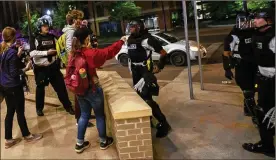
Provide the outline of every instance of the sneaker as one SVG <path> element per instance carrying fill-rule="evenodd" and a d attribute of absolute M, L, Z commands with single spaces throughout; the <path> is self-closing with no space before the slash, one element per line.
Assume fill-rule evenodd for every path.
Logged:
<path fill-rule="evenodd" d="M 81 153 L 86 149 L 90 147 L 90 142 L 88 141 L 86 141 L 81 145 L 76 144 L 75 149 L 75 150 L 77 153 Z"/>
<path fill-rule="evenodd" d="M 67 112 L 71 115 L 75 115 L 75 112 L 72 107 L 70 107 L 66 109 L 66 113 Z"/>
<path fill-rule="evenodd" d="M 44 116 L 44 114 L 42 110 L 38 110 L 37 113 L 38 116 Z"/>
<path fill-rule="evenodd" d="M 43 136 L 42 134 L 31 134 L 28 136 L 24 137 L 24 139 L 28 142 L 36 141 L 41 139 Z"/>
<path fill-rule="evenodd" d="M 105 150 L 106 149 L 114 143 L 114 141 L 112 137 L 107 137 L 106 140 L 106 142 L 100 142 L 100 149 Z"/>
<path fill-rule="evenodd" d="M 5 149 L 7 149 L 19 143 L 22 139 L 20 138 L 15 138 L 17 139 L 12 139 L 5 142 Z"/>

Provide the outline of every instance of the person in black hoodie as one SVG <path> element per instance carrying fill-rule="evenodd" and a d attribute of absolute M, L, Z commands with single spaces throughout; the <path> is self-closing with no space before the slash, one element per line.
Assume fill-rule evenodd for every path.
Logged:
<path fill-rule="evenodd" d="M 65 109 L 69 114 L 74 115 L 74 111 L 71 103 L 69 99 L 65 84 L 63 78 L 63 76 L 60 70 L 59 64 L 56 56 L 57 52 L 55 48 L 56 47 L 55 42 L 55 36 L 49 33 L 49 27 L 51 26 L 51 22 L 49 22 L 49 18 L 44 18 L 45 16 L 37 20 L 37 28 L 39 32 L 35 38 L 35 42 L 31 49 L 30 55 L 33 59 L 34 66 L 34 70 L 36 85 L 36 110 L 38 116 L 44 116 L 43 110 L 44 106 L 45 90 L 45 86 L 48 86 L 50 82 L 58 96 L 59 99 L 63 105 Z"/>
<path fill-rule="evenodd" d="M 23 136 L 25 140 L 29 142 L 38 140 L 42 138 L 42 134 L 31 134 L 28 128 L 25 116 L 25 101 L 22 81 L 19 77 L 30 68 L 31 64 L 32 63 L 28 63 L 26 67 L 22 69 L 22 67 L 19 57 L 22 51 L 22 47 L 19 47 L 18 52 L 15 46 L 15 38 L 16 30 L 10 27 L 6 27 L 3 31 L 2 36 L 3 34 L 3 41 L 0 48 L 0 61 L 1 65 L 0 74 L 0 84 L 2 87 L 2 91 L 3 91 L 7 107 L 7 111 L 5 121 L 5 137 L 6 141 L 5 144 L 5 148 L 9 148 L 20 142 L 22 140 L 19 138 L 13 139 L 12 134 L 12 130 L 14 113 L 16 112 L 17 116 L 18 123 Z"/>

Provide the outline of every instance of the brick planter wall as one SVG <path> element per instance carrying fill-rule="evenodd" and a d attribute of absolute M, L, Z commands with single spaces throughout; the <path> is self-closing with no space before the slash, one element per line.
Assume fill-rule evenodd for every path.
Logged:
<path fill-rule="evenodd" d="M 104 103 L 106 119 L 107 135 L 113 137 L 115 141 L 116 148 L 120 159 L 153 159 L 152 138 L 150 124 L 150 118 L 149 118 L 152 114 L 151 109 L 137 94 L 116 72 L 106 71 L 97 71 L 104 93 L 105 101 Z M 28 71 L 27 74 L 29 77 L 29 83 L 31 94 L 35 94 L 35 85 L 34 76 L 32 71 Z M 53 98 L 57 98 L 56 94 L 50 84 L 49 87 L 45 87 L 45 96 Z M 70 100 L 74 101 L 74 96 L 71 92 L 67 92 L 69 93 Z"/>

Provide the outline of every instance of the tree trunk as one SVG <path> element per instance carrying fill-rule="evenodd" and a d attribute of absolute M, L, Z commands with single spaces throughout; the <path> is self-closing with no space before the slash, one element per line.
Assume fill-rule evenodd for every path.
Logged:
<path fill-rule="evenodd" d="M 95 3 L 96 2 L 92 1 L 93 6 L 92 7 L 93 16 L 94 20 L 94 23 L 95 33 L 96 31 L 95 35 L 97 35 L 97 25 L 95 11 Z"/>
<path fill-rule="evenodd" d="M 124 19 L 121 20 L 122 24 L 122 32 L 124 36 L 125 34 L 125 30 L 126 30 L 125 26 Z"/>
<path fill-rule="evenodd" d="M 6 1 L 2 1 L 3 6 L 2 4 L 3 9 L 4 21 L 3 26 L 6 26 L 8 22 L 7 17 L 6 3 Z"/>
<path fill-rule="evenodd" d="M 11 22 L 14 26 L 14 16 L 13 11 L 14 13 L 13 8 L 13 7 L 12 3 L 16 3 L 12 1 L 7 2 L 9 3 L 10 16 Z"/>

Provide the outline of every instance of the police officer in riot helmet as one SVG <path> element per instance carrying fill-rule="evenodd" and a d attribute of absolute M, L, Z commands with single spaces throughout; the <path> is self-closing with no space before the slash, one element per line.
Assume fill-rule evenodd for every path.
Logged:
<path fill-rule="evenodd" d="M 31 50 L 30 55 L 32 59 L 34 68 L 35 79 L 36 83 L 36 106 L 37 116 L 44 116 L 43 110 L 44 106 L 45 90 L 45 86 L 48 86 L 50 82 L 54 89 L 57 93 L 59 99 L 63 105 L 67 112 L 74 116 L 74 110 L 72 109 L 72 105 L 69 99 L 67 91 L 65 85 L 62 73 L 60 71 L 59 64 L 58 64 L 56 55 L 57 53 L 55 47 L 56 47 L 55 42 L 55 36 L 49 33 L 49 27 L 51 27 L 52 21 L 50 16 L 46 15 L 40 18 L 39 18 L 36 24 L 37 26 L 38 33 L 35 35 L 34 44 L 31 45 Z"/>
<path fill-rule="evenodd" d="M 273 136 L 275 135 L 275 128 L 272 127 L 269 121 L 269 118 L 265 118 L 268 113 L 275 109 L 275 10 L 271 8 L 269 9 L 265 9 L 257 13 L 255 17 L 254 23 L 256 28 L 256 32 L 252 38 L 253 50 L 257 66 L 260 74 L 258 76 L 258 104 L 254 109 L 258 122 L 258 127 L 261 140 L 257 143 L 253 144 L 251 143 L 247 143 L 243 144 L 243 148 L 251 152 L 267 154 L 275 154 L 275 149 Z M 275 118 L 275 112 L 274 115 Z"/>
<path fill-rule="evenodd" d="M 156 125 L 157 132 L 155 137 L 160 138 L 167 136 L 171 128 L 167 121 L 165 116 L 160 109 L 158 104 L 153 100 L 152 96 L 157 96 L 159 92 L 159 87 L 157 83 L 157 80 L 154 74 L 160 72 L 164 67 L 166 60 L 166 52 L 158 42 L 148 31 L 145 27 L 144 22 L 140 20 L 134 20 L 129 23 L 129 31 L 130 35 L 127 42 L 129 59 L 129 65 L 130 71 L 132 75 L 134 88 L 138 91 L 137 92 L 141 97 L 152 109 L 153 116 L 160 122 Z M 160 60 L 158 64 L 154 65 L 151 57 L 152 51 L 160 53 Z"/>
<path fill-rule="evenodd" d="M 231 80 L 234 78 L 231 68 L 235 68 L 235 80 L 237 84 L 241 89 L 243 93 L 244 97 L 244 116 L 252 116 L 252 121 L 256 126 L 257 121 L 252 108 L 256 105 L 254 97 L 255 93 L 255 86 L 257 67 L 255 63 L 254 57 L 252 49 L 252 40 L 251 38 L 253 33 L 255 32 L 254 27 L 253 20 L 250 15 L 245 13 L 241 13 L 237 15 L 236 24 L 231 31 L 224 41 L 223 65 L 225 72 L 225 77 Z"/>

